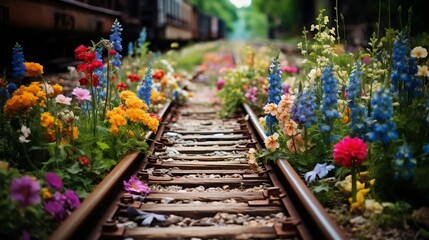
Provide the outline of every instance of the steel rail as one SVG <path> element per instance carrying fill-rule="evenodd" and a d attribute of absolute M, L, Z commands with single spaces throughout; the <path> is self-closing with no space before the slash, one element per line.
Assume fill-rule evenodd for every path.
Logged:
<path fill-rule="evenodd" d="M 111 199 L 116 199 L 118 194 L 123 190 L 118 187 L 125 177 L 130 176 L 141 163 L 143 158 L 142 154 L 139 152 L 132 152 L 124 157 L 113 169 L 96 187 L 84 200 L 81 204 L 71 215 L 67 217 L 65 221 L 61 223 L 49 237 L 50 240 L 82 239 L 86 239 L 90 233 L 94 232 L 94 223 L 98 222 L 100 214 L 106 211 L 106 206 L 110 206 Z M 168 101 L 158 114 L 160 117 L 164 118 L 173 105 L 172 101 Z M 150 139 L 154 137 L 155 133 L 149 132 L 145 135 L 145 139 Z"/>
<path fill-rule="evenodd" d="M 273 167 L 277 167 L 284 177 L 290 189 L 293 193 L 294 197 L 298 199 L 303 209 L 310 218 L 313 224 L 310 223 L 307 225 L 318 229 L 314 229 L 323 236 L 322 239 L 336 239 L 334 240 L 346 239 L 345 233 L 333 219 L 329 215 L 308 187 L 287 160 L 279 159 Z M 246 113 L 249 117 L 249 119 L 262 141 L 267 137 L 263 128 L 260 126 L 258 118 L 248 104 L 243 103 L 243 107 Z"/>

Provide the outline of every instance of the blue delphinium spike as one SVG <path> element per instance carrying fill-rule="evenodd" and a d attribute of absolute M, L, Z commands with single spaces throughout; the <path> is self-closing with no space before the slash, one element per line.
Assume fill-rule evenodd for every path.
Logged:
<path fill-rule="evenodd" d="M 367 133 L 368 125 L 369 120 L 367 116 L 367 110 L 363 104 L 359 103 L 359 99 L 361 98 L 361 93 L 360 89 L 361 85 L 361 78 L 362 74 L 361 67 L 361 63 L 362 62 L 358 61 L 353 68 L 352 72 L 349 77 L 349 83 L 346 89 L 347 91 L 348 106 L 351 110 L 350 119 L 351 117 L 350 127 L 351 133 L 349 134 L 353 137 L 357 136 L 363 140 L 366 133 Z"/>
<path fill-rule="evenodd" d="M 395 158 L 393 161 L 394 176 L 396 179 L 400 179 L 409 180 L 413 175 L 414 177 L 414 170 L 416 166 L 416 158 L 415 160 L 412 154 L 411 149 L 405 142 L 402 146 L 400 146 L 398 151 L 395 156 Z"/>
<path fill-rule="evenodd" d="M 280 102 L 282 93 L 283 91 L 282 84 L 282 80 L 280 75 L 281 73 L 280 67 L 279 56 L 277 55 L 272 61 L 272 63 L 269 68 L 270 69 L 270 73 L 268 77 L 268 98 L 267 103 L 273 103 L 277 104 Z M 274 115 L 273 117 L 270 113 L 266 118 L 267 133 L 268 135 L 272 135 L 275 131 L 275 127 L 278 123 L 278 121 Z"/>
<path fill-rule="evenodd" d="M 369 142 L 373 142 L 380 141 L 385 144 L 387 144 L 394 140 L 398 138 L 398 134 L 396 131 L 396 126 L 392 119 L 393 113 L 392 97 L 391 96 L 389 90 L 380 88 L 375 91 L 374 95 L 371 100 L 371 106 L 372 110 L 371 114 L 370 119 L 372 123 L 370 127 L 370 131 L 366 134 L 366 138 Z"/>
<path fill-rule="evenodd" d="M 112 61 L 112 65 L 118 67 L 120 67 L 122 63 L 121 62 L 122 55 L 120 53 L 122 50 L 122 40 L 121 36 L 122 30 L 123 30 L 121 25 L 117 19 L 116 19 L 113 25 L 112 26 L 111 32 L 112 32 L 110 36 L 110 41 L 112 45 L 112 49 L 116 51 L 116 54 L 113 56 Z"/>
<path fill-rule="evenodd" d="M 408 95 L 407 102 L 414 97 L 420 95 L 422 92 L 423 81 L 419 78 L 415 76 L 418 70 L 417 65 L 414 58 L 409 57 L 410 51 L 409 41 L 408 37 L 409 35 L 407 28 L 398 34 L 394 42 L 393 48 L 392 59 L 393 60 L 391 78 L 392 90 L 395 94 L 399 94 L 403 98 Z"/>
<path fill-rule="evenodd" d="M 107 68 L 103 63 L 103 66 L 99 68 L 95 68 L 94 70 L 94 74 L 99 78 L 99 85 L 97 86 L 97 90 L 101 99 L 104 99 L 106 97 L 106 93 L 105 89 L 107 85 L 107 76 L 106 78 L 107 72 Z M 99 47 L 95 50 L 96 55 L 96 59 L 100 61 L 101 62 L 103 62 L 102 55 L 103 48 Z"/>
<path fill-rule="evenodd" d="M 329 63 L 326 67 L 321 77 L 322 83 L 322 89 L 323 93 L 322 96 L 322 100 L 320 109 L 322 113 L 320 128 L 322 133 L 330 133 L 326 141 L 331 142 L 335 140 L 336 136 L 331 135 L 331 131 L 333 130 L 333 123 L 336 118 L 339 118 L 339 113 L 337 109 L 338 99 L 337 81 L 335 78 L 332 70 L 332 66 Z"/>
<path fill-rule="evenodd" d="M 13 77 L 17 79 L 20 79 L 24 77 L 26 73 L 26 68 L 24 64 L 24 56 L 22 47 L 17 43 L 16 43 L 12 51 L 12 59 L 13 73 Z"/>
<path fill-rule="evenodd" d="M 139 49 L 143 46 L 145 42 L 147 37 L 146 28 L 145 27 L 143 28 L 142 29 L 140 33 L 139 36 L 137 43 L 137 46 Z"/>
<path fill-rule="evenodd" d="M 150 102 L 152 86 L 153 81 L 152 76 L 152 69 L 151 65 L 149 65 L 144 77 L 141 82 L 141 86 L 138 90 L 137 96 L 145 102 L 148 107 L 150 106 Z"/>
<path fill-rule="evenodd" d="M 316 122 L 315 115 L 315 111 L 317 106 L 315 102 L 316 98 L 315 95 L 315 91 L 308 88 L 304 88 L 298 95 L 293 104 L 291 112 L 292 118 L 295 122 L 299 124 L 303 124 L 305 128 L 308 128 Z"/>
<path fill-rule="evenodd" d="M 128 45 L 128 55 L 129 57 L 133 56 L 134 52 L 134 46 L 132 42 L 129 42 Z"/>

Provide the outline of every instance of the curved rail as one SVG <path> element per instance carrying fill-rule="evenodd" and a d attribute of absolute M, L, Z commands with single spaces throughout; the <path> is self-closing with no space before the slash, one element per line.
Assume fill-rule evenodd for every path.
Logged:
<path fill-rule="evenodd" d="M 51 235 L 49 239 L 53 240 L 66 239 L 84 239 L 83 233 L 90 233 L 94 227 L 93 228 L 93 223 L 97 221 L 102 212 L 106 211 L 105 207 L 110 205 L 111 199 L 114 199 L 123 188 L 118 188 L 119 184 L 125 177 L 130 176 L 142 161 L 142 155 L 138 152 L 132 152 L 124 157 L 114 168 L 96 187 L 85 199 L 81 204 Z M 158 114 L 163 118 L 164 118 L 168 111 L 172 106 L 172 102 L 168 101 Z M 145 139 L 149 139 L 153 138 L 154 132 L 148 132 L 145 137 Z"/>
<path fill-rule="evenodd" d="M 275 165 L 283 175 L 295 198 L 299 199 L 303 209 L 310 218 L 313 224 L 309 223 L 309 226 L 317 228 L 317 230 L 323 237 L 323 239 L 346 239 L 344 232 L 332 218 L 328 214 L 320 203 L 299 176 L 287 160 L 278 160 Z M 243 104 L 243 108 L 248 115 L 251 122 L 259 136 L 262 140 L 267 138 L 265 132 L 259 124 L 258 118 L 248 104 Z"/>

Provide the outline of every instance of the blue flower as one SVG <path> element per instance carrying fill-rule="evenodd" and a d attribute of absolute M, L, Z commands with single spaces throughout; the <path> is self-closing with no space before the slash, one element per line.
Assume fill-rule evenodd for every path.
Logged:
<path fill-rule="evenodd" d="M 270 73 L 268 77 L 268 98 L 267 103 L 273 103 L 277 104 L 280 102 L 282 93 L 283 93 L 283 89 L 281 77 L 280 63 L 278 59 L 278 54 L 273 60 L 271 65 L 270 66 Z M 275 116 L 272 116 L 271 114 L 266 117 L 266 125 L 268 130 L 266 134 L 271 135 L 275 132 L 275 127 L 278 123 L 278 121 Z"/>
<path fill-rule="evenodd" d="M 395 156 L 395 158 L 393 161 L 394 176 L 397 180 L 401 178 L 407 180 L 411 178 L 414 174 L 414 170 L 416 166 L 416 159 L 414 159 L 411 151 L 410 147 L 405 144 L 407 143 L 405 143 L 401 146 L 400 146 L 398 151 Z"/>
<path fill-rule="evenodd" d="M 25 76 L 26 72 L 26 68 L 24 64 L 24 56 L 22 47 L 17 43 L 16 43 L 12 51 L 12 58 L 13 72 L 13 76 L 18 79 L 22 78 Z"/>
<path fill-rule="evenodd" d="M 128 56 L 131 57 L 134 53 L 134 46 L 132 42 L 129 42 L 128 47 Z"/>
<path fill-rule="evenodd" d="M 17 87 L 15 83 L 8 83 L 6 87 L 8 91 L 8 93 L 12 95 L 17 89 Z"/>
<path fill-rule="evenodd" d="M 150 106 L 150 100 L 151 96 L 152 84 L 153 81 L 152 76 L 151 65 L 149 65 L 144 77 L 141 82 L 141 86 L 138 90 L 137 96 L 145 102 L 148 107 Z"/>
<path fill-rule="evenodd" d="M 110 38 L 110 42 L 112 45 L 112 49 L 116 51 L 116 54 L 113 56 L 112 61 L 112 65 L 115 66 L 120 67 L 122 63 L 121 62 L 122 55 L 120 53 L 122 50 L 122 41 L 121 34 L 122 30 L 123 30 L 121 25 L 118 21 L 117 18 L 112 26 Z"/>
<path fill-rule="evenodd" d="M 429 144 L 425 144 L 423 147 L 423 155 L 429 155 Z"/>
<path fill-rule="evenodd" d="M 339 117 L 339 114 L 337 109 L 338 95 L 337 85 L 337 81 L 334 77 L 333 70 L 332 72 L 332 67 L 329 63 L 326 67 L 321 77 L 322 83 L 322 90 L 323 92 L 322 96 L 322 100 L 320 109 L 322 113 L 320 127 L 320 132 L 329 134 L 325 140 L 329 142 L 338 138 L 335 136 L 331 136 L 331 131 L 333 131 L 333 124 L 335 119 Z"/>
<path fill-rule="evenodd" d="M 305 128 L 308 128 L 316 122 L 315 115 L 315 110 L 317 106 L 315 102 L 316 98 L 315 95 L 315 91 L 308 88 L 304 88 L 298 95 L 295 101 L 291 111 L 292 119 L 299 124 L 303 124 Z"/>
<path fill-rule="evenodd" d="M 147 28 L 143 27 L 139 35 L 139 37 L 137 41 L 137 46 L 139 49 L 143 46 L 145 42 L 147 37 L 146 29 Z"/>
<path fill-rule="evenodd" d="M 328 174 L 328 172 L 335 168 L 334 165 L 328 165 L 327 167 L 327 163 L 322 163 L 324 164 L 317 163 L 313 170 L 306 173 L 305 172 L 304 179 L 309 183 L 315 181 L 317 175 L 320 179 L 324 177 Z"/>
<path fill-rule="evenodd" d="M 409 33 L 406 28 L 405 30 L 398 34 L 394 42 L 392 57 L 393 61 L 391 77 L 392 91 L 396 93 L 403 93 L 402 95 L 405 99 L 405 95 L 410 95 L 409 98 L 411 98 L 420 95 L 422 91 L 423 81 L 419 78 L 415 76 L 418 70 L 416 62 L 414 58 L 409 57 L 410 49 L 408 35 L 409 37 Z"/>
<path fill-rule="evenodd" d="M 354 137 L 356 136 L 363 139 L 367 131 L 369 123 L 368 122 L 369 120 L 367 116 L 367 111 L 364 105 L 359 103 L 359 100 L 361 96 L 361 91 L 360 91 L 362 71 L 361 70 L 361 63 L 362 62 L 358 61 L 353 68 L 352 72 L 349 77 L 349 83 L 346 89 L 347 91 L 347 99 L 349 100 L 348 105 L 350 108 L 351 112 L 350 116 L 351 120 L 350 127 L 351 131 L 350 135 Z"/>
<path fill-rule="evenodd" d="M 395 124 L 392 119 L 393 113 L 392 98 L 390 95 L 388 90 L 384 90 L 380 88 L 375 91 L 373 98 L 371 100 L 371 104 L 372 112 L 370 118 L 372 123 L 370 127 L 370 131 L 366 135 L 366 139 L 371 142 L 381 141 L 386 144 L 398 138 L 398 133 L 396 132 L 396 128 Z"/>
<path fill-rule="evenodd" d="M 104 90 L 107 86 L 107 76 L 106 78 L 107 72 L 107 68 L 104 64 L 102 67 L 94 69 L 94 74 L 99 78 L 99 82 L 97 88 L 98 93 L 102 100 L 103 99 L 104 99 L 106 95 L 106 91 Z M 96 59 L 100 61 L 101 62 L 103 62 L 102 55 L 103 48 L 99 47 L 95 50 L 96 55 Z"/>

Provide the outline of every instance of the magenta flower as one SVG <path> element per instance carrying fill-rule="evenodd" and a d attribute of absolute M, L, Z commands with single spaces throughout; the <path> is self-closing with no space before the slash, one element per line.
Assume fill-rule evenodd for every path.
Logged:
<path fill-rule="evenodd" d="M 282 72 L 293 73 L 298 73 L 299 69 L 297 67 L 293 66 L 286 66 L 281 68 Z"/>
<path fill-rule="evenodd" d="M 136 175 L 134 175 L 128 180 L 130 181 L 123 181 L 125 190 L 126 191 L 130 193 L 142 193 L 147 194 L 150 192 L 150 188 L 143 182 L 138 179 L 137 179 Z"/>
<path fill-rule="evenodd" d="M 63 185 L 61 178 L 55 173 L 53 172 L 49 172 L 45 174 L 45 180 L 47 185 L 51 188 L 58 191 L 62 189 Z"/>
<path fill-rule="evenodd" d="M 219 79 L 216 84 L 217 88 L 218 91 L 222 89 L 223 85 L 225 84 L 225 80 L 223 79 Z"/>
<path fill-rule="evenodd" d="M 86 100 L 91 101 L 91 98 L 90 91 L 86 89 L 77 87 L 73 89 L 72 93 L 79 102 Z"/>
<path fill-rule="evenodd" d="M 62 203 L 61 202 L 54 199 L 47 202 L 44 206 L 45 211 L 46 211 L 54 215 L 55 219 L 59 221 L 64 220 L 67 216 L 67 212 Z"/>
<path fill-rule="evenodd" d="M 64 194 L 66 198 L 66 201 L 71 211 L 79 207 L 80 203 L 80 199 L 79 198 L 74 191 L 70 190 L 66 190 Z"/>
<path fill-rule="evenodd" d="M 256 87 L 252 87 L 250 88 L 249 88 L 245 95 L 246 98 L 253 103 L 256 103 L 257 99 L 257 89 Z"/>
<path fill-rule="evenodd" d="M 354 166 L 358 166 L 362 164 L 366 158 L 367 152 L 367 147 L 364 141 L 356 137 L 353 138 L 349 136 L 344 138 L 334 146 L 333 157 L 335 162 L 340 166 L 350 168 Z"/>
<path fill-rule="evenodd" d="M 40 202 L 41 200 L 39 193 L 39 192 L 41 188 L 39 183 L 35 178 L 28 176 L 24 176 L 20 178 L 13 179 L 11 185 L 11 191 L 10 195 L 12 200 L 16 202 L 22 207 L 24 208 L 31 205 L 34 205 Z"/>

